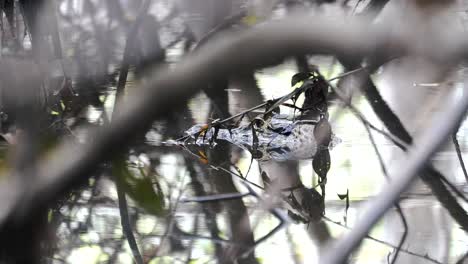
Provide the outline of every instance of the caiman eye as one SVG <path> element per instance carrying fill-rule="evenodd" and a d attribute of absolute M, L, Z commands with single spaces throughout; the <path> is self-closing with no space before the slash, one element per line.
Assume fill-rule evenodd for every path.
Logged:
<path fill-rule="evenodd" d="M 254 128 L 263 128 L 265 126 L 266 122 L 266 121 L 260 118 L 256 118 L 252 121 Z"/>

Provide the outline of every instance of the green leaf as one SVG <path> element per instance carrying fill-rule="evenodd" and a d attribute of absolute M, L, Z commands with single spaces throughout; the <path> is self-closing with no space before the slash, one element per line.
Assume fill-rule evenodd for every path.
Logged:
<path fill-rule="evenodd" d="M 119 185 L 122 186 L 127 195 L 133 199 L 137 204 L 148 212 L 157 216 L 165 216 L 164 203 L 164 196 L 161 189 L 156 183 L 157 191 L 155 191 L 154 184 L 149 177 L 142 175 L 135 175 L 128 167 L 125 161 L 121 159 L 113 161 L 113 174 L 115 175 Z"/>
<path fill-rule="evenodd" d="M 325 179 L 330 168 L 331 164 L 330 156 L 328 148 L 323 150 L 319 150 L 316 154 L 312 162 L 313 168 L 314 170 L 321 179 Z"/>

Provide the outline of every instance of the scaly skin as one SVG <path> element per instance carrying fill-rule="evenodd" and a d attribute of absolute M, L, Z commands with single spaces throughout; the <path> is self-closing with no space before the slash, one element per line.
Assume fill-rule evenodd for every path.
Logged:
<path fill-rule="evenodd" d="M 292 120 L 280 115 L 275 115 L 268 120 L 258 119 L 261 122 L 253 122 L 253 125 L 246 125 L 230 129 L 220 128 L 215 138 L 213 138 L 215 132 L 215 128 L 211 128 L 207 130 L 201 135 L 196 138 L 196 144 L 201 145 L 209 143 L 218 140 L 224 140 L 240 147 L 254 153 L 254 157 L 260 161 L 276 160 L 276 161 L 312 159 L 317 151 L 317 143 L 314 134 L 314 130 L 317 120 Z M 190 135 L 196 135 L 199 131 L 203 130 L 201 125 L 196 125 L 185 132 Z M 255 148 L 253 132 L 254 130 L 258 141 Z M 256 125 L 256 123 L 264 123 L 261 125 Z"/>

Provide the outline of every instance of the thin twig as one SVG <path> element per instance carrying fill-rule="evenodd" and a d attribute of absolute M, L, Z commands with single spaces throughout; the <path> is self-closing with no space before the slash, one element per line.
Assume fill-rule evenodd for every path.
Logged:
<path fill-rule="evenodd" d="M 395 207 L 400 217 L 401 221 L 403 225 L 404 231 L 402 235 L 394 256 L 391 263 L 393 264 L 396 263 L 399 251 L 400 251 L 407 237 L 408 233 L 408 224 L 402 209 L 399 203 L 400 202 L 395 202 Z M 365 127 L 370 140 L 379 162 L 382 171 L 387 181 L 391 181 L 391 179 L 388 174 L 388 171 L 384 163 L 383 159 L 377 146 L 374 138 L 371 131 L 370 130 L 368 125 L 364 125 Z"/>
<path fill-rule="evenodd" d="M 153 234 L 149 235 L 145 235 L 142 237 L 146 238 L 155 237 L 161 238 L 165 236 L 167 237 L 171 237 L 179 239 L 194 240 L 199 240 L 197 239 L 204 240 L 208 240 L 213 242 L 214 243 L 219 244 L 230 245 L 241 246 L 241 244 L 240 243 L 229 240 L 224 239 L 217 237 L 213 237 L 200 235 L 196 234 L 192 234 L 184 232 L 183 234 L 171 234 L 171 233 L 159 235 Z"/>
<path fill-rule="evenodd" d="M 353 70 L 351 70 L 334 77 L 327 80 L 327 82 L 331 82 L 336 80 L 339 79 L 340 79 L 353 74 L 357 72 L 359 72 L 366 69 L 367 67 L 364 66 Z"/>
<path fill-rule="evenodd" d="M 223 171 L 244 181 L 258 188 L 263 190 L 264 188 L 261 186 L 257 184 L 246 179 L 246 178 L 239 174 L 233 172 L 229 170 L 219 166 L 215 166 L 211 164 L 207 164 L 209 167 L 215 170 L 219 170 Z M 197 159 L 202 159 L 203 157 L 193 152 L 189 149 L 186 146 L 182 145 L 182 148 L 186 150 L 187 152 L 193 156 L 199 158 Z"/>
<path fill-rule="evenodd" d="M 245 116 L 247 114 L 255 110 L 262 108 L 266 106 L 272 102 L 276 102 L 266 110 L 264 114 L 267 114 L 273 110 L 277 107 L 283 104 L 294 96 L 303 92 L 304 92 L 304 89 L 295 89 L 295 90 L 283 96 L 268 101 L 252 107 L 239 113 L 229 117 L 221 120 L 217 119 L 213 120 L 209 125 L 211 126 L 224 124 L 236 118 Z M 366 69 L 366 67 L 362 67 L 357 69 L 346 72 L 334 77 L 325 81 L 329 82 L 346 77 L 347 76 Z M 193 135 L 187 135 L 174 140 L 177 142 L 181 142 L 191 137 Z M 388 136 L 391 137 L 391 135 Z M 397 140 L 399 139 L 394 139 Z"/>
<path fill-rule="evenodd" d="M 240 199 L 247 196 L 252 195 L 249 193 L 228 193 L 224 194 L 218 194 L 214 195 L 200 196 L 190 198 L 186 198 L 180 200 L 184 203 L 195 202 L 199 203 L 214 202 L 223 201 L 236 199 Z"/>
<path fill-rule="evenodd" d="M 195 166 L 194 161 L 189 159 L 190 158 L 185 158 L 186 167 L 192 180 L 191 185 L 195 195 L 200 196 L 205 196 L 206 192 L 203 185 L 200 181 L 201 176 L 199 172 L 196 170 Z M 202 204 L 201 207 L 203 212 L 205 216 L 205 224 L 212 238 L 219 239 L 220 237 L 219 235 L 220 233 L 218 225 L 216 221 L 216 212 L 210 207 L 206 204 Z M 222 259 L 223 249 L 219 243 L 214 243 L 214 253 L 217 259 L 220 260 Z M 203 168 L 198 167 L 199 170 Z"/>
<path fill-rule="evenodd" d="M 448 109 L 442 113 L 438 114 L 432 126 L 423 135 L 420 141 L 420 145 L 414 147 L 407 157 L 398 164 L 397 168 L 399 173 L 398 177 L 394 177 L 388 187 L 383 190 L 380 195 L 376 197 L 369 203 L 364 206 L 363 211 L 359 220 L 349 234 L 339 240 L 332 246 L 327 249 L 323 257 L 323 263 L 341 263 L 345 261 L 349 255 L 359 244 L 369 231 L 396 201 L 403 191 L 405 191 L 416 178 L 418 172 L 426 167 L 426 162 L 439 148 L 449 134 L 453 131 L 465 114 L 468 107 L 468 93 L 462 95 L 460 99 L 454 103 L 454 98 L 450 97 L 444 102 Z"/>
<path fill-rule="evenodd" d="M 206 34 L 203 36 L 201 38 L 196 44 L 194 48 L 194 49 L 198 49 L 206 43 L 216 35 L 222 31 L 227 29 L 236 23 L 241 19 L 247 14 L 247 10 L 243 9 L 241 11 L 230 16 L 226 18 L 220 23 Z"/>
<path fill-rule="evenodd" d="M 413 252 L 403 248 L 401 248 L 400 251 L 413 256 L 424 259 L 437 264 L 442 264 L 442 262 L 440 262 L 432 258 L 427 254 L 421 254 Z M 365 238 L 371 240 L 380 244 L 382 244 L 392 248 L 396 248 L 399 247 L 383 240 L 373 237 L 369 235 L 366 235 Z M 331 219 L 325 216 L 322 218 L 326 221 L 334 224 L 344 228 L 348 230 L 351 230 L 351 228 L 338 222 Z"/>
<path fill-rule="evenodd" d="M 244 185 L 248 190 L 250 194 L 258 199 L 261 204 L 265 204 L 268 211 L 280 221 L 280 223 L 267 234 L 261 238 L 255 241 L 254 245 L 251 246 L 251 247 L 244 251 L 242 255 L 246 256 L 250 254 L 257 246 L 265 241 L 272 236 L 281 229 L 286 226 L 289 222 L 288 217 L 283 214 L 279 209 L 271 206 L 261 198 L 259 194 L 254 191 L 247 183 L 243 182 L 242 182 Z"/>
<path fill-rule="evenodd" d="M 157 248 L 155 255 L 158 256 L 159 251 L 170 233 L 171 233 L 175 223 L 175 215 L 177 211 L 179 204 L 180 203 L 185 189 L 183 187 L 185 178 L 188 173 L 190 173 L 191 172 L 187 171 L 188 172 L 183 174 L 182 179 L 180 179 L 180 185 L 178 189 L 181 190 L 173 203 L 174 205 L 172 209 L 171 207 L 171 212 L 169 222 L 165 231 L 164 235 L 161 237 L 160 242 L 160 247 Z"/>
<path fill-rule="evenodd" d="M 456 132 L 452 134 L 452 139 L 457 155 L 458 159 L 464 175 L 467 183 L 468 183 L 468 175 L 463 159 L 461 152 L 459 143 L 458 142 Z"/>
<path fill-rule="evenodd" d="M 378 111 L 374 109 L 385 125 L 393 134 L 390 134 L 376 128 L 369 122 L 365 118 L 355 107 L 346 100 L 339 90 L 330 85 L 331 88 L 334 89 L 337 95 L 356 115 L 361 121 L 369 125 L 374 130 L 388 138 L 397 146 L 406 152 L 408 148 L 408 146 L 412 144 L 413 140 L 411 136 L 404 127 L 399 119 L 391 110 L 386 102 L 382 99 L 375 86 L 371 85 L 366 90 L 366 97 L 373 108 L 377 108 L 375 101 L 380 102 Z M 463 229 L 468 230 L 468 216 L 465 210 L 443 184 L 444 183 L 465 201 L 466 199 L 456 188 L 451 182 L 446 179 L 443 175 L 430 165 L 428 165 L 423 172 L 420 177 L 431 189 L 434 195 L 439 201 L 448 211 L 453 218 Z M 384 117 L 391 119 L 389 120 L 385 119 Z"/>
<path fill-rule="evenodd" d="M 459 190 L 449 181 L 444 177 L 441 177 L 442 182 L 446 184 L 450 189 L 452 191 L 461 199 L 467 203 L 468 203 L 468 198 L 464 196 L 464 194 Z"/>
<path fill-rule="evenodd" d="M 354 6 L 354 7 L 351 14 L 354 15 L 359 5 L 363 0 L 358 0 Z"/>
<path fill-rule="evenodd" d="M 123 94 L 126 84 L 129 67 L 129 59 L 135 43 L 135 37 L 138 31 L 138 29 L 151 2 L 151 0 L 146 0 L 141 5 L 138 18 L 133 25 L 127 37 L 125 45 L 124 53 L 117 86 L 116 99 L 120 100 Z M 134 258 L 137 264 L 143 264 L 144 262 L 131 227 L 128 212 L 128 205 L 125 192 L 119 180 L 116 180 L 116 184 L 122 228 L 129 244 Z M 114 112 L 119 111 L 117 102 L 114 107 Z"/>
<path fill-rule="evenodd" d="M 399 138 L 383 130 L 378 128 L 366 119 L 362 113 L 352 104 L 348 101 L 341 91 L 332 85 L 330 85 L 331 89 L 334 91 L 337 96 L 351 111 L 361 122 L 375 131 L 386 137 L 387 139 L 391 141 L 397 146 L 403 150 L 405 151 L 408 149 L 409 145 L 405 142 L 403 141 Z"/>
<path fill-rule="evenodd" d="M 143 264 L 144 262 L 142 257 L 139 251 L 137 243 L 131 227 L 130 222 L 128 210 L 128 206 L 126 198 L 125 191 L 123 190 L 123 186 L 120 185 L 119 181 L 116 181 L 117 186 L 118 202 L 122 228 L 131 250 L 136 263 L 139 264 Z"/>
<path fill-rule="evenodd" d="M 211 126 L 216 125 L 214 124 L 218 125 L 226 123 L 238 117 L 241 117 L 247 114 L 248 113 L 263 107 L 268 104 L 266 102 L 250 108 L 237 114 L 221 120 L 217 119 L 216 119 L 210 123 Z M 185 140 L 191 137 L 193 135 L 186 135 L 175 140 L 176 142 L 180 142 Z M 197 132 L 201 132 L 201 129 L 200 131 Z"/>
<path fill-rule="evenodd" d="M 182 199 L 181 202 L 199 202 L 197 203 L 220 201 L 236 199 L 240 199 L 247 196 L 254 196 L 259 200 L 261 204 L 266 204 L 260 196 L 252 189 L 248 183 L 242 182 L 244 186 L 248 189 L 248 193 L 240 194 L 241 193 L 222 194 L 191 198 L 187 199 Z M 256 241 L 252 246 L 243 251 L 240 257 L 243 256 L 249 255 L 255 248 L 257 246 L 265 241 L 286 225 L 288 222 L 288 218 L 278 209 L 269 205 L 265 208 L 281 222 L 267 234 L 261 238 Z"/>
<path fill-rule="evenodd" d="M 126 84 L 130 63 L 129 64 L 130 57 L 134 51 L 136 41 L 135 39 L 138 33 L 139 28 L 151 3 L 151 0 L 147 0 L 142 3 L 139 11 L 139 15 L 137 19 L 132 26 L 127 36 L 124 51 L 122 63 L 120 68 L 120 72 L 116 90 L 116 97 L 120 99 Z"/>

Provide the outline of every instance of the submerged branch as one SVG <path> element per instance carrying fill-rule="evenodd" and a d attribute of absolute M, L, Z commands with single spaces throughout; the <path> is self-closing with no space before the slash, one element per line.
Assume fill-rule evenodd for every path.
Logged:
<path fill-rule="evenodd" d="M 324 263 L 342 263 L 359 244 L 373 226 L 394 203 L 399 197 L 402 192 L 407 189 L 416 178 L 417 173 L 424 168 L 428 160 L 439 148 L 447 137 L 456 127 L 465 114 L 468 107 L 468 94 L 464 94 L 454 105 L 453 98 L 448 98 L 446 104 L 448 109 L 437 116 L 436 122 L 433 122 L 431 127 L 424 133 L 421 139 L 420 144 L 410 151 L 408 156 L 394 168 L 398 168 L 398 177 L 394 177 L 391 183 L 371 202 L 365 205 L 364 211 L 359 220 L 351 232 L 343 238 L 339 240 L 328 248 L 324 255 Z"/>

